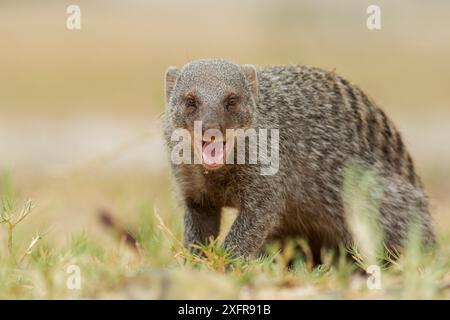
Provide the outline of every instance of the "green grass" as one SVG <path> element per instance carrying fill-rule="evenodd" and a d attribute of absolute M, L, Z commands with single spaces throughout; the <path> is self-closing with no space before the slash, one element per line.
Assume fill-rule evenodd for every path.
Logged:
<path fill-rule="evenodd" d="M 102 241 L 91 231 L 83 230 L 70 233 L 65 244 L 45 236 L 48 230 L 38 230 L 37 236 L 29 231 L 36 227 L 31 220 L 35 212 L 29 201 L 20 202 L 22 197 L 13 189 L 11 176 L 2 179 L 2 187 L 0 191 L 2 205 L 0 231 L 0 298 L 14 299 L 33 298 L 56 299 L 77 298 L 162 299 L 179 298 L 184 299 L 197 298 L 214 299 L 219 298 L 310 299 L 349 299 L 450 298 L 450 234 L 440 234 L 439 245 L 435 254 L 421 251 L 417 241 L 412 239 L 405 254 L 388 267 L 381 269 L 381 290 L 369 290 L 366 284 L 367 276 L 357 271 L 357 264 L 342 256 L 334 259 L 331 253 L 324 253 L 324 265 L 313 267 L 307 254 L 299 256 L 293 245 L 298 244 L 306 248 L 306 243 L 293 241 L 280 251 L 276 244 L 270 246 L 266 257 L 246 261 L 232 257 L 216 242 L 208 246 L 197 247 L 203 255 L 194 255 L 185 250 L 180 241 L 182 237 L 181 215 L 162 215 L 155 206 L 143 203 L 136 212 L 135 231 L 131 231 L 111 215 L 112 222 L 101 229 L 107 235 L 108 241 Z M 69 266 L 76 265 L 80 271 L 80 290 L 72 290 L 66 285 L 73 273 L 67 274 Z M 137 243 L 126 241 L 126 236 L 132 236 Z M 360 263 L 364 264 L 363 258 L 353 251 Z"/>

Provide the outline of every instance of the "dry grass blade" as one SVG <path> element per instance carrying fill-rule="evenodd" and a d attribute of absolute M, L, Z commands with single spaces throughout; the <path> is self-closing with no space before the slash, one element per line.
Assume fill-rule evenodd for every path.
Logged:
<path fill-rule="evenodd" d="M 33 202 L 29 199 L 28 199 L 25 204 L 20 213 L 17 219 L 14 223 L 14 225 L 16 225 L 25 219 L 31 212 L 34 207 L 34 206 Z"/>
<path fill-rule="evenodd" d="M 32 254 L 34 248 L 38 243 L 41 240 L 50 232 L 48 230 L 47 232 L 40 234 L 41 233 L 37 233 L 35 237 L 33 237 L 28 247 L 24 253 L 19 260 L 19 264 L 21 264 L 25 258 L 27 256 Z"/>
<path fill-rule="evenodd" d="M 155 206 L 153 211 L 156 217 L 158 222 L 157 227 L 166 238 L 171 244 L 172 248 L 172 250 L 174 253 L 174 257 L 179 264 L 182 265 L 183 263 L 176 258 L 181 258 L 179 257 L 186 259 L 191 257 L 190 253 L 186 250 L 184 246 L 177 238 L 172 232 L 165 224 L 156 207 Z"/>

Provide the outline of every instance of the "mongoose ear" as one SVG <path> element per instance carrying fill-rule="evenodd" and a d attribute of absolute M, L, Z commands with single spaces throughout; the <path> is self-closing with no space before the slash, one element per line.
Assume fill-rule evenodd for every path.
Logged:
<path fill-rule="evenodd" d="M 241 66 L 247 82 L 251 89 L 255 102 L 259 101 L 258 100 L 259 94 L 259 86 L 257 74 L 257 71 L 254 65 L 248 64 Z"/>
<path fill-rule="evenodd" d="M 168 105 L 170 97 L 178 74 L 178 70 L 176 67 L 170 66 L 172 67 L 167 68 L 165 75 L 165 86 L 166 102 Z"/>

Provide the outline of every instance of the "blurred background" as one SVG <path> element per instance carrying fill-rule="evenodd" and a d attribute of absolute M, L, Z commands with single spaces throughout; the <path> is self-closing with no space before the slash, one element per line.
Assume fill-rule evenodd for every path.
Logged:
<path fill-rule="evenodd" d="M 0 0 L 0 172 L 10 172 L 21 198 L 32 198 L 37 207 L 31 218 L 33 229 L 52 229 L 48 236 L 64 243 L 73 231 L 87 229 L 100 236 L 96 213 L 106 209 L 130 226 L 136 225 L 141 208 L 157 208 L 163 215 L 181 223 L 181 213 L 176 204 L 161 136 L 161 115 L 164 110 L 163 78 L 165 69 L 172 65 L 180 67 L 192 59 L 222 56 L 238 63 L 250 63 L 261 66 L 276 64 L 306 64 L 336 71 L 360 86 L 375 99 L 400 128 L 430 195 L 437 228 L 441 231 L 450 229 L 450 169 L 450 20 L 450 2 L 442 0 L 358 1 L 309 0 L 305 1 L 249 0 L 245 1 L 177 0 L 129 0 L 16 1 Z M 382 29 L 377 31 L 368 31 L 366 9 L 371 3 L 381 6 Z M 73 3 L 81 7 L 81 30 L 66 29 L 67 7 Z"/>

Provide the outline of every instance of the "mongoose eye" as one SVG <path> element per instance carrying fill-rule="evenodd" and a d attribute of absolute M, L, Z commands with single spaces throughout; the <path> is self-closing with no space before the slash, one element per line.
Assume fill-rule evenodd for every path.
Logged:
<path fill-rule="evenodd" d="M 186 98 L 185 104 L 187 111 L 191 112 L 195 110 L 197 106 L 197 103 L 194 97 L 190 96 Z"/>
<path fill-rule="evenodd" d="M 226 100 L 225 105 L 226 107 L 229 111 L 233 109 L 237 106 L 238 102 L 238 97 L 234 95 L 230 95 Z"/>

